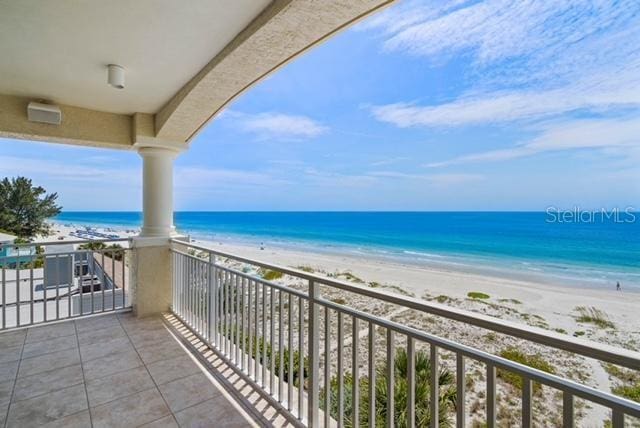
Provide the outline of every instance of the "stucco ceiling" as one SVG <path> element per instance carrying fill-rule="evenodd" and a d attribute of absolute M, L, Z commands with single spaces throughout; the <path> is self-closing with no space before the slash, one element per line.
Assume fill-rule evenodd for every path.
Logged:
<path fill-rule="evenodd" d="M 174 94 L 194 76 L 269 4 L 270 0 L 192 0 L 178 2 L 174 0 L 119 0 L 97 1 L 59 0 L 54 1 L 21 0 L 17 1 L 0 1 L 0 94 L 16 95 L 115 113 L 131 114 L 135 112 L 154 113 L 164 106 Z M 121 65 L 126 69 L 126 88 L 118 91 L 107 85 L 106 66 L 109 62 Z"/>

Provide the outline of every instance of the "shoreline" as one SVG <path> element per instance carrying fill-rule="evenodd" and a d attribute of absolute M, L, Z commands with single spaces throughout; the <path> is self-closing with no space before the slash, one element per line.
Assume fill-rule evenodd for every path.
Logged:
<path fill-rule="evenodd" d="M 593 277 L 603 273 L 614 274 L 619 272 L 604 271 L 598 268 L 592 270 L 585 266 L 558 263 L 554 265 L 564 268 L 564 273 L 554 272 L 538 267 L 545 264 L 534 260 L 501 258 L 492 256 L 429 253 L 424 251 L 395 248 L 386 249 L 373 246 L 364 250 L 363 245 L 299 241 L 273 237 L 268 238 L 248 235 L 224 233 L 194 233 L 188 231 L 184 234 L 195 242 L 205 243 L 215 248 L 220 246 L 239 247 L 244 251 L 261 247 L 270 250 L 284 251 L 293 254 L 304 254 L 374 261 L 384 264 L 396 265 L 450 274 L 466 274 L 494 278 L 507 281 L 544 285 L 574 290 L 615 290 L 615 280 L 609 278 Z M 63 235 L 68 235 L 69 231 L 86 227 L 113 232 L 123 238 L 127 238 L 138 235 L 139 227 L 112 224 L 106 225 L 82 222 L 76 223 L 66 223 L 51 221 L 54 228 L 64 230 Z M 640 294 L 640 272 L 620 272 L 618 276 L 625 292 Z"/>

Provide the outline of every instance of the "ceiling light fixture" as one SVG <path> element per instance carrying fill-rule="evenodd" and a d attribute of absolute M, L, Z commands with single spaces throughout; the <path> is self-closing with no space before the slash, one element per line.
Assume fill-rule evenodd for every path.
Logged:
<path fill-rule="evenodd" d="M 123 67 L 115 64 L 110 64 L 107 66 L 108 70 L 108 84 L 117 89 L 123 89 L 125 85 L 125 71 Z"/>

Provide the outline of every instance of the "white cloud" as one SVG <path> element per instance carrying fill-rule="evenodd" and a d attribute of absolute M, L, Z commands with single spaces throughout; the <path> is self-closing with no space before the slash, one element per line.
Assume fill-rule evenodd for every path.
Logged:
<path fill-rule="evenodd" d="M 29 157 L 7 156 L 0 156 L 0 176 L 27 176 L 33 178 L 34 182 L 45 179 L 63 180 L 69 182 L 85 183 L 106 182 L 113 184 L 127 184 L 139 185 L 141 181 L 141 172 L 135 169 L 111 167 L 89 166 L 81 158 L 76 162 L 57 161 L 50 159 L 41 159 Z"/>
<path fill-rule="evenodd" d="M 486 178 L 482 175 L 478 174 L 458 173 L 426 174 L 411 174 L 393 171 L 374 171 L 367 174 L 370 176 L 378 178 L 389 179 L 416 180 L 422 180 L 438 186 L 447 186 L 480 181 Z"/>
<path fill-rule="evenodd" d="M 427 164 L 426 167 L 440 167 L 463 164 L 502 161 L 531 156 L 541 153 L 583 149 L 598 149 L 620 156 L 637 155 L 637 147 L 640 143 L 640 118 L 630 119 L 605 119 L 577 120 L 547 125 L 537 137 L 510 148 L 489 151 L 462 156 L 444 161 Z"/>
<path fill-rule="evenodd" d="M 277 138 L 298 140 L 315 138 L 327 132 L 328 128 L 311 118 L 299 115 L 294 115 L 272 112 L 253 114 L 244 113 L 233 111 L 227 111 L 224 115 L 239 125 L 241 130 L 255 134 L 261 139 Z"/>
<path fill-rule="evenodd" d="M 387 35 L 385 50 L 403 52 L 425 58 L 437 64 L 455 57 L 460 61 L 470 60 L 471 66 L 463 77 L 468 84 L 468 88 L 451 101 L 430 105 L 402 102 L 372 107 L 374 118 L 402 127 L 421 126 L 453 126 L 539 119 L 585 109 L 600 112 L 613 108 L 640 107 L 640 2 L 628 0 L 619 2 L 576 0 L 560 2 L 488 0 L 469 4 L 451 2 L 433 9 L 436 13 L 426 14 L 424 5 L 416 5 L 397 12 L 401 19 L 377 21 Z"/>

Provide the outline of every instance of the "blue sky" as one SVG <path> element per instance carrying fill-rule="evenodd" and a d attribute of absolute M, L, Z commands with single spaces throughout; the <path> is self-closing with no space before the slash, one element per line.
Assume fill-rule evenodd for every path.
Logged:
<path fill-rule="evenodd" d="M 636 1 L 484 1 L 402 1 L 313 50 L 250 90 L 214 120 L 176 161 L 175 196 L 176 210 L 543 210 L 549 206 L 590 208 L 640 206 L 640 4 Z M 134 153 L 2 140 L 0 147 L 0 175 L 25 175 L 59 195 L 65 210 L 139 210 L 141 206 L 141 159 Z"/>

